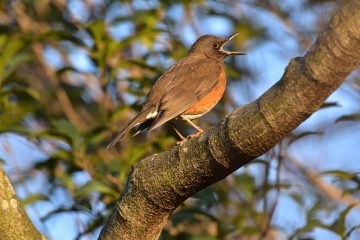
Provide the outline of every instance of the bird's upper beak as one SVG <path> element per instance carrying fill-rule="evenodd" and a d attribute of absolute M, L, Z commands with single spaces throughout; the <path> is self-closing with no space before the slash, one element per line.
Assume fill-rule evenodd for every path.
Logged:
<path fill-rule="evenodd" d="M 246 55 L 246 53 L 238 52 L 228 51 L 223 49 L 224 46 L 231 40 L 239 34 L 240 33 L 237 33 L 230 35 L 224 42 L 221 46 L 219 50 L 221 52 L 227 55 Z"/>

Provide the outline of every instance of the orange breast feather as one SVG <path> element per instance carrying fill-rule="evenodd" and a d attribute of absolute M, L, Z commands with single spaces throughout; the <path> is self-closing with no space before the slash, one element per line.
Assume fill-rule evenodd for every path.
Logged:
<path fill-rule="evenodd" d="M 220 71 L 219 80 L 218 84 L 216 85 L 212 91 L 201 99 L 182 114 L 183 115 L 200 115 L 200 116 L 210 111 L 219 101 L 223 95 L 226 87 L 226 78 L 225 71 Z"/>

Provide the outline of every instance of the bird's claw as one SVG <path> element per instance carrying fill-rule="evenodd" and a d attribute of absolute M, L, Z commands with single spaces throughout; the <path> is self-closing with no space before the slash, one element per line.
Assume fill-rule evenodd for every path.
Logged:
<path fill-rule="evenodd" d="M 176 145 L 181 146 L 187 141 L 187 138 L 180 140 L 176 142 Z"/>
<path fill-rule="evenodd" d="M 188 140 L 192 138 L 197 137 L 203 133 L 202 131 L 199 131 L 195 133 L 190 135 L 185 138 L 181 140 L 176 142 L 176 145 L 181 146 Z"/>

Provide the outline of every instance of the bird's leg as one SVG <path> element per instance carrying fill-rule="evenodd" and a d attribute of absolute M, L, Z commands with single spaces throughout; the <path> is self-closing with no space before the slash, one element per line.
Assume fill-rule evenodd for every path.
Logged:
<path fill-rule="evenodd" d="M 178 130 L 173 126 L 172 126 L 174 130 L 181 139 L 181 140 L 185 140 L 187 138 L 185 137 L 181 134 L 179 130 Z"/>
<path fill-rule="evenodd" d="M 181 116 L 183 120 L 184 119 L 186 121 L 200 133 L 203 133 L 204 131 L 204 130 L 191 121 L 191 120 L 184 116 Z"/>
<path fill-rule="evenodd" d="M 181 134 L 179 130 L 178 131 L 173 123 L 171 123 L 172 127 L 177 134 L 181 139 L 181 140 L 176 142 L 177 145 L 181 145 L 186 141 L 186 137 L 183 137 L 185 136 Z"/>
<path fill-rule="evenodd" d="M 184 116 L 182 116 L 182 120 L 183 119 L 186 121 L 193 127 L 197 130 L 197 133 L 190 135 L 187 137 L 190 138 L 195 137 L 199 135 L 204 132 L 204 130 L 191 121 L 191 120 Z"/>

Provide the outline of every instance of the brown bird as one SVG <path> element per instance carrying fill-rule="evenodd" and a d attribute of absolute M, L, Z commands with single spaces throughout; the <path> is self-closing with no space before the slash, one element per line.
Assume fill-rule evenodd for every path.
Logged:
<path fill-rule="evenodd" d="M 114 140 L 109 144 L 107 148 L 114 146 L 129 131 L 138 125 L 138 130 L 135 135 L 144 130 L 150 131 L 175 118 L 179 117 L 187 122 L 197 130 L 196 136 L 204 131 L 190 120 L 198 118 L 211 110 L 220 100 L 226 88 L 226 76 L 224 68 L 224 59 L 229 56 L 234 55 L 244 55 L 244 53 L 227 51 L 222 48 L 237 35 L 237 33 L 226 38 L 222 38 L 211 35 L 205 35 L 198 38 L 192 46 L 187 56 L 177 62 L 171 67 L 158 79 L 150 90 L 143 105 L 141 112 L 122 129 Z M 184 141 L 184 137 L 175 129 L 175 130 Z"/>

